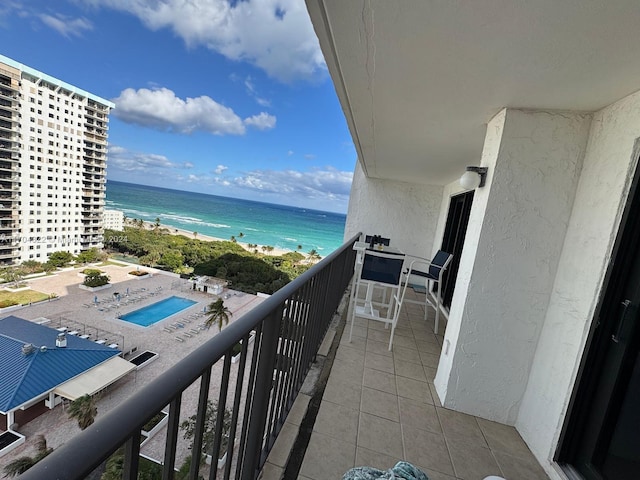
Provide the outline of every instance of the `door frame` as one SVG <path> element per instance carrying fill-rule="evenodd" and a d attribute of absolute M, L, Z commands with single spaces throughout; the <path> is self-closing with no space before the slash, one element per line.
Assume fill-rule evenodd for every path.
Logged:
<path fill-rule="evenodd" d="M 579 480 L 585 478 L 572 466 L 578 451 L 579 441 L 598 381 L 603 370 L 602 362 L 615 327 L 615 322 L 604 323 L 600 321 L 601 314 L 614 307 L 614 304 L 624 288 L 631 268 L 633 253 L 630 246 L 640 244 L 640 164 L 638 160 L 640 153 L 640 138 L 635 143 L 632 155 L 636 158 L 635 172 L 630 186 L 611 255 L 599 294 L 599 299 L 596 307 L 580 362 L 574 385 L 560 435 L 554 459 L 569 478 Z"/>

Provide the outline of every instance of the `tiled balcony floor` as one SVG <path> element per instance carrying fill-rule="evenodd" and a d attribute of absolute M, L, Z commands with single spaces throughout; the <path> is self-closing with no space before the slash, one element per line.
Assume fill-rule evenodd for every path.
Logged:
<path fill-rule="evenodd" d="M 424 322 L 422 306 L 405 304 L 395 335 L 392 352 L 387 350 L 389 334 L 382 323 L 356 319 L 353 341 L 349 344 L 349 323 L 345 327 L 339 344 L 298 478 L 317 480 L 340 479 L 347 470 L 355 466 L 372 466 L 383 470 L 391 467 L 401 460 L 405 460 L 424 470 L 431 480 L 481 480 L 490 475 L 499 475 L 509 480 L 544 480 L 548 478 L 514 428 L 443 408 L 440 404 L 432 382 L 435 374 L 443 337 L 433 334 L 433 310 L 430 311 L 430 321 Z M 290 447 L 298 432 L 298 427 L 310 397 L 300 394 L 263 471 L 263 480 L 281 478 Z"/>

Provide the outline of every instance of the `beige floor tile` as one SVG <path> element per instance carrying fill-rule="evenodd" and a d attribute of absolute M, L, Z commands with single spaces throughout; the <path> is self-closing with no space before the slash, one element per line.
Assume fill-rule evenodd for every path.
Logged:
<path fill-rule="evenodd" d="M 405 455 L 406 460 L 415 465 L 430 469 L 450 475 L 454 474 L 453 466 L 447 448 L 443 435 L 409 426 L 403 426 L 403 435 Z"/>
<path fill-rule="evenodd" d="M 375 341 L 368 337 L 366 344 L 366 351 L 368 352 L 375 353 L 381 355 L 390 357 L 393 355 L 392 351 L 389 351 L 388 346 L 388 340 L 385 342 L 381 342 Z"/>
<path fill-rule="evenodd" d="M 284 470 L 280 467 L 273 464 L 267 462 L 263 467 L 262 471 L 259 477 L 260 480 L 279 480 L 282 478 Z"/>
<path fill-rule="evenodd" d="M 390 337 L 390 329 L 383 330 L 379 330 L 369 329 L 367 338 L 376 341 L 388 344 Z"/>
<path fill-rule="evenodd" d="M 433 331 L 426 332 L 414 331 L 414 337 L 416 341 L 419 345 L 422 343 L 429 343 L 434 344 L 441 348 Z"/>
<path fill-rule="evenodd" d="M 396 381 L 396 377 L 392 374 L 378 370 L 370 369 L 365 367 L 363 381 L 363 386 L 389 393 L 393 394 L 397 394 Z"/>
<path fill-rule="evenodd" d="M 368 466 L 382 470 L 386 470 L 393 467 L 397 462 L 401 460 L 399 457 L 394 457 L 378 452 L 373 451 L 362 447 L 356 447 L 356 457 L 355 466 Z"/>
<path fill-rule="evenodd" d="M 271 463 L 280 467 L 285 467 L 298 433 L 298 426 L 285 422 L 267 459 Z"/>
<path fill-rule="evenodd" d="M 413 338 L 414 336 L 413 331 L 409 325 L 405 326 L 400 326 L 399 323 L 396 327 L 395 331 L 394 336 L 399 336 Z"/>
<path fill-rule="evenodd" d="M 437 433 L 442 434 L 442 429 L 434 406 L 414 400 L 400 397 L 399 401 L 400 421 L 403 426 L 407 425 L 417 428 Z"/>
<path fill-rule="evenodd" d="M 344 333 L 340 342 L 340 345 L 344 345 L 348 346 L 357 350 L 364 351 L 366 346 L 367 339 L 359 336 L 353 335 L 351 341 L 349 341 L 349 337 L 348 326 L 345 330 L 345 335 Z"/>
<path fill-rule="evenodd" d="M 415 340 L 413 336 L 409 337 L 398 336 L 394 336 L 393 345 L 396 346 L 410 349 L 417 350 L 417 345 Z"/>
<path fill-rule="evenodd" d="M 482 447 L 456 441 L 447 440 L 448 445 L 455 472 L 455 476 L 462 480 L 482 480 L 486 477 L 492 475 L 501 475 L 501 471 L 491 451 L 487 448 Z"/>
<path fill-rule="evenodd" d="M 433 401 L 433 404 L 437 407 L 442 407 L 442 405 L 439 397 L 434 384 L 432 383 L 428 383 L 430 392 L 431 392 L 431 397 Z"/>
<path fill-rule="evenodd" d="M 367 336 L 368 329 L 365 327 L 355 326 L 354 324 L 353 331 L 353 336 L 363 337 L 366 338 Z"/>
<path fill-rule="evenodd" d="M 285 421 L 296 425 L 300 425 L 306 413 L 309 402 L 311 398 L 310 396 L 305 394 L 299 393 Z"/>
<path fill-rule="evenodd" d="M 408 362 L 403 360 L 395 359 L 394 361 L 395 371 L 396 375 L 409 378 L 423 382 L 427 382 L 423 366 L 419 364 Z"/>
<path fill-rule="evenodd" d="M 503 452 L 515 456 L 526 458 L 533 458 L 529 449 L 515 428 L 487 420 L 478 418 L 477 422 L 484 435 L 488 445 L 493 450 Z"/>
<path fill-rule="evenodd" d="M 369 352 L 366 352 L 364 366 L 367 368 L 384 371 L 388 373 L 394 373 L 394 362 L 392 357 L 377 354 Z"/>
<path fill-rule="evenodd" d="M 333 363 L 330 376 L 345 382 L 361 383 L 364 369 L 364 365 L 361 365 L 349 363 L 336 358 Z"/>
<path fill-rule="evenodd" d="M 429 366 L 424 366 L 424 371 L 426 378 L 426 379 L 429 383 L 433 383 L 435 381 L 435 377 L 437 372 L 437 368 L 427 367 Z"/>
<path fill-rule="evenodd" d="M 437 341 L 431 342 L 424 341 L 416 339 L 416 343 L 418 347 L 418 350 L 420 354 L 424 353 L 434 355 L 440 356 L 442 348 L 441 346 L 437 344 Z"/>
<path fill-rule="evenodd" d="M 398 398 L 396 394 L 392 394 L 377 390 L 365 387 L 363 386 L 361 406 L 361 412 L 367 413 L 391 420 L 395 422 L 399 422 Z"/>
<path fill-rule="evenodd" d="M 360 382 L 345 382 L 333 376 L 330 376 L 323 395 L 323 401 L 329 401 L 355 410 L 359 410 L 361 401 L 362 385 Z"/>
<path fill-rule="evenodd" d="M 358 446 L 394 457 L 402 458 L 403 454 L 402 435 L 399 423 L 362 412 L 360 418 L 358 436 Z"/>
<path fill-rule="evenodd" d="M 414 363 L 421 363 L 420 353 L 416 350 L 398 346 L 394 341 L 393 350 L 394 359 L 402 360 Z"/>
<path fill-rule="evenodd" d="M 335 359 L 349 364 L 355 366 L 362 367 L 364 364 L 364 352 L 352 347 L 348 344 L 341 344 L 338 348 L 336 354 Z"/>
<path fill-rule="evenodd" d="M 313 432 L 301 467 L 300 474 L 312 480 L 340 479 L 346 471 L 354 467 L 355 463 L 355 445 L 317 432 Z"/>
<path fill-rule="evenodd" d="M 426 382 L 415 380 L 405 377 L 396 377 L 397 391 L 399 396 L 419 401 L 425 403 L 432 404 L 433 402 L 429 386 Z"/>
<path fill-rule="evenodd" d="M 439 472 L 420 466 L 418 466 L 428 477 L 429 480 L 457 480 L 456 477 Z"/>
<path fill-rule="evenodd" d="M 456 441 L 488 448 L 488 446 L 477 422 L 475 417 L 462 413 L 440 407 L 436 407 L 436 409 L 444 434 L 448 441 Z"/>
<path fill-rule="evenodd" d="M 345 406 L 322 400 L 314 426 L 314 431 L 351 443 L 355 444 L 356 442 L 359 414 L 358 411 Z"/>
<path fill-rule="evenodd" d="M 517 457 L 501 452 L 493 452 L 495 458 L 503 473 L 503 476 L 508 479 L 529 480 L 549 480 L 549 478 L 537 461 L 532 455 L 530 458 L 523 458 Z"/>
<path fill-rule="evenodd" d="M 388 333 L 389 329 L 385 328 L 385 324 L 386 323 L 375 320 L 368 320 L 368 325 L 367 323 L 368 328 L 372 330 L 385 331 L 385 329 Z"/>
<path fill-rule="evenodd" d="M 422 352 L 420 352 L 419 356 L 422 364 L 428 367 L 437 369 L 439 362 L 440 358 L 440 354 L 436 355 Z"/>

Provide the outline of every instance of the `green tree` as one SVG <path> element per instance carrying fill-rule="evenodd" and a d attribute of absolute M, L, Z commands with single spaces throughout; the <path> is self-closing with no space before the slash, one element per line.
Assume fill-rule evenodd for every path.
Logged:
<path fill-rule="evenodd" d="M 104 275 L 101 271 L 97 270 L 93 270 L 86 273 L 85 278 L 82 284 L 88 287 L 96 287 L 106 285 L 109 283 L 110 278 L 106 275 Z"/>
<path fill-rule="evenodd" d="M 230 239 L 231 242 L 236 243 L 237 241 L 235 237 L 236 236 L 231 236 Z"/>
<path fill-rule="evenodd" d="M 209 304 L 207 313 L 208 317 L 205 322 L 205 327 L 210 328 L 213 324 L 217 323 L 220 331 L 223 327 L 223 326 L 227 325 L 231 316 L 232 316 L 232 312 L 225 306 L 223 300 L 219 298 L 210 304 Z"/>
<path fill-rule="evenodd" d="M 301 244 L 299 244 L 297 246 L 297 250 L 299 251 L 303 249 L 301 248 L 303 248 Z"/>
<path fill-rule="evenodd" d="M 18 458 L 7 464 L 3 469 L 4 477 L 15 477 L 23 473 L 52 452 L 53 448 L 47 448 L 46 441 L 43 435 L 38 435 L 35 437 L 36 447 L 36 452 L 33 457 L 27 456 L 23 456 Z"/>
<path fill-rule="evenodd" d="M 57 268 L 63 267 L 67 265 L 73 261 L 74 257 L 70 252 L 62 251 L 56 251 L 58 252 L 53 252 L 49 255 L 48 260 L 49 263 Z"/>
<path fill-rule="evenodd" d="M 14 286 L 16 286 L 22 282 L 25 272 L 22 267 L 15 267 L 11 266 L 3 269 L 2 274 L 4 281 Z"/>
<path fill-rule="evenodd" d="M 244 237 L 244 233 L 242 232 L 240 232 L 238 236 L 239 238 L 243 238 Z"/>
<path fill-rule="evenodd" d="M 198 233 L 197 231 L 194 231 L 193 234 L 194 239 L 197 239 Z"/>
<path fill-rule="evenodd" d="M 98 249 L 94 247 L 83 251 L 77 255 L 76 260 L 79 263 L 85 264 L 90 263 L 95 263 L 101 259 L 101 253 Z"/>
<path fill-rule="evenodd" d="M 97 412 L 97 407 L 94 398 L 86 393 L 85 395 L 76 399 L 70 404 L 68 412 L 69 417 L 77 420 L 79 427 L 82 431 L 94 423 Z"/>

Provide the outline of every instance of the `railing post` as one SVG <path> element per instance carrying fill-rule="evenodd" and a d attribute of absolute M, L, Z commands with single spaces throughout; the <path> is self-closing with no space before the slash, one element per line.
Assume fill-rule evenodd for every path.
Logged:
<path fill-rule="evenodd" d="M 262 337 L 259 354 L 257 371 L 247 437 L 247 444 L 244 454 L 242 476 L 242 480 L 254 480 L 259 472 L 259 465 L 263 442 L 269 400 L 273 382 L 273 371 L 279 335 L 279 328 L 283 310 L 282 304 L 278 309 L 271 313 L 267 319 L 263 322 Z"/>

